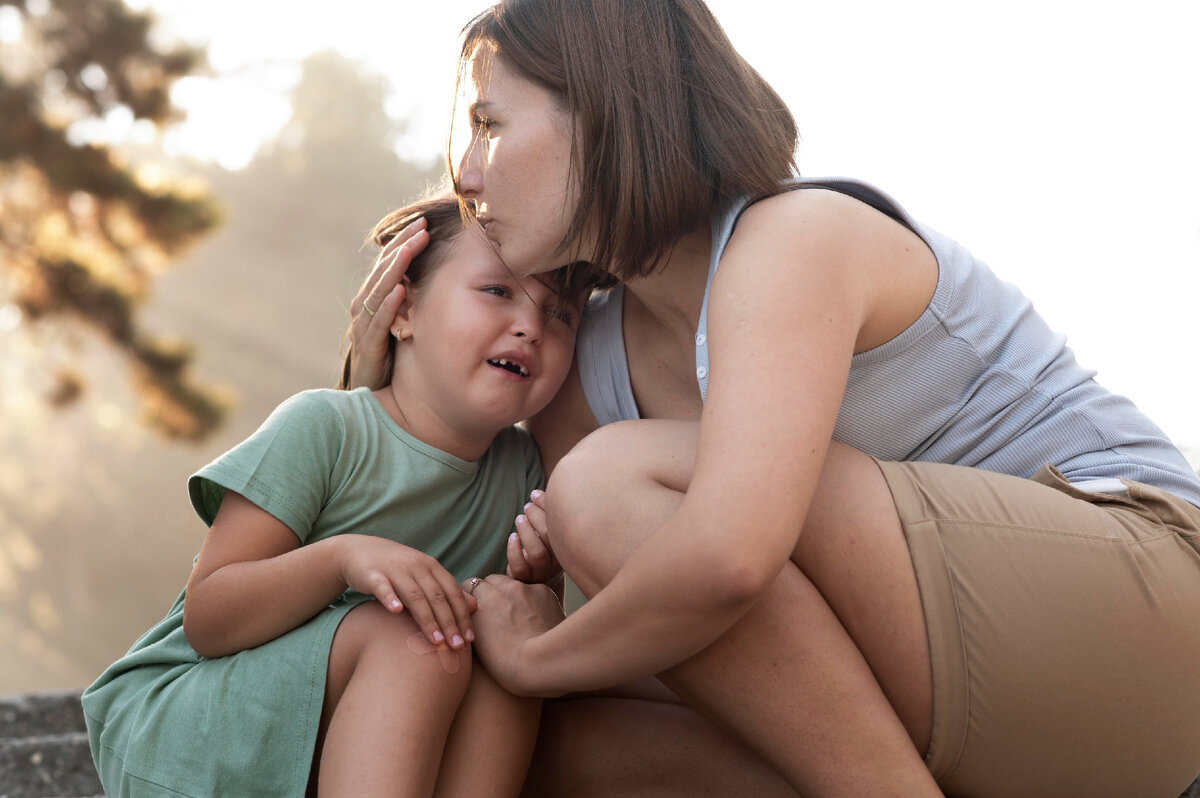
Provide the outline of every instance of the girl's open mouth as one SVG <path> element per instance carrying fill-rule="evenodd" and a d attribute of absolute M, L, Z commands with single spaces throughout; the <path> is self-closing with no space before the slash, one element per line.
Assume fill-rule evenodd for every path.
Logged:
<path fill-rule="evenodd" d="M 501 368 L 523 377 L 531 376 L 527 368 L 518 364 L 502 358 L 494 360 L 489 359 L 487 362 L 494 367 Z"/>

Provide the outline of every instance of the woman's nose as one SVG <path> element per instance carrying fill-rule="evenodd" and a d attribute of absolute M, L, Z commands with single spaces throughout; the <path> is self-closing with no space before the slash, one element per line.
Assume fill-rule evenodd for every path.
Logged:
<path fill-rule="evenodd" d="M 468 198 L 478 198 L 482 190 L 483 185 L 481 164 L 479 158 L 480 149 L 477 137 L 473 137 L 458 163 L 455 181 L 457 192 L 461 195 Z"/>

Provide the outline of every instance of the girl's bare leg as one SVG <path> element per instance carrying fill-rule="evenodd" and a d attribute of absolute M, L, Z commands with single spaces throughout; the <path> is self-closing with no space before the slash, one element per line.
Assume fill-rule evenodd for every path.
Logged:
<path fill-rule="evenodd" d="M 442 655 L 416 653 L 408 647 L 408 639 L 420 631 L 407 614 L 393 615 L 376 602 L 368 602 L 349 612 L 336 631 L 331 648 L 324 703 L 313 774 L 319 796 L 429 796 L 434 789 L 443 749 L 454 715 L 467 689 L 472 672 L 470 651 L 457 651 L 458 671 L 450 674 L 442 664 Z"/>
<path fill-rule="evenodd" d="M 829 453 L 813 505 L 791 561 L 756 605 L 725 635 L 701 653 L 660 676 L 673 689 L 768 761 L 794 788 L 807 795 L 940 795 L 920 756 L 928 743 L 932 712 L 931 683 L 924 623 L 909 555 L 887 486 L 871 458 L 836 443 Z M 676 510 L 690 481 L 697 425 L 679 422 L 638 422 L 601 429 L 602 438 L 589 438 L 557 466 L 548 491 L 549 531 L 557 557 L 587 596 L 606 585 L 644 538 Z"/>
<path fill-rule="evenodd" d="M 455 717 L 447 740 L 434 794 L 440 798 L 460 797 L 465 798 L 513 797 L 518 795 L 527 773 L 538 733 L 541 700 L 515 697 L 495 682 L 477 659 L 472 668 L 470 684 Z"/>

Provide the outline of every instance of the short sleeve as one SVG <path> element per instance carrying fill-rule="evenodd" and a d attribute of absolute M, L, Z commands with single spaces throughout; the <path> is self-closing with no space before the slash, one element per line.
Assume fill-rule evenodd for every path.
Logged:
<path fill-rule="evenodd" d="M 325 391 L 306 391 L 284 401 L 250 437 L 189 477 L 188 488 L 193 507 L 206 525 L 211 525 L 226 491 L 237 492 L 288 526 L 303 543 L 307 538 L 331 491 L 331 477 L 345 439 L 345 422 L 335 406 L 324 397 Z"/>

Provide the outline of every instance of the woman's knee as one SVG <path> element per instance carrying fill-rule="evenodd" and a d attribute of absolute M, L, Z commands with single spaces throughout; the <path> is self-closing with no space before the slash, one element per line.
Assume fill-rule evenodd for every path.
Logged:
<path fill-rule="evenodd" d="M 585 437 L 557 464 L 548 484 L 547 495 L 551 519 L 565 532 L 592 524 L 611 525 L 613 518 L 627 516 L 631 507 L 639 506 L 635 500 L 647 490 L 657 492 L 665 490 L 682 495 L 687 489 L 694 463 L 697 427 L 696 423 L 653 420 L 622 421 L 604 426 Z"/>
<path fill-rule="evenodd" d="M 623 564 L 624 558 L 675 511 L 687 488 L 695 455 L 695 424 L 682 422 L 634 421 L 607 425 L 588 436 L 557 464 L 547 487 L 546 505 L 551 545 L 561 564 L 583 589 L 586 583 L 599 588 Z"/>

